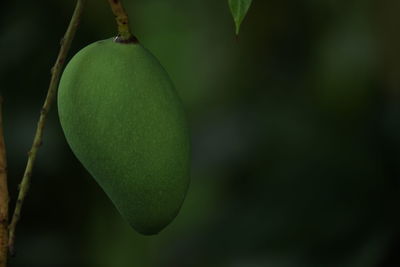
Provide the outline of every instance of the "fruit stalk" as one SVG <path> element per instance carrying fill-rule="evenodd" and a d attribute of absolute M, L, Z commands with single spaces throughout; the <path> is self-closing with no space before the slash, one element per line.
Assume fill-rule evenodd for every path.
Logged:
<path fill-rule="evenodd" d="M 0 267 L 7 267 L 8 245 L 8 208 L 9 200 L 7 180 L 7 171 L 6 152 L 3 133 L 2 118 L 2 99 L 0 95 Z"/>
<path fill-rule="evenodd" d="M 8 247 L 11 254 L 13 254 L 14 247 L 16 226 L 19 220 L 23 203 L 29 189 L 33 167 L 39 148 L 42 143 L 43 132 L 47 118 L 48 113 L 54 101 L 62 69 L 73 39 L 77 30 L 83 10 L 84 4 L 86 0 L 78 0 L 73 14 L 66 32 L 61 41 L 59 53 L 55 63 L 51 71 L 51 78 L 46 98 L 42 107 L 32 146 L 28 154 L 28 159 L 22 180 L 19 187 L 19 192 L 15 208 L 9 228 L 9 238 Z"/>
<path fill-rule="evenodd" d="M 118 28 L 118 36 L 116 40 L 118 42 L 123 42 L 121 43 L 130 42 L 134 42 L 137 40 L 136 39 L 132 34 L 130 30 L 129 23 L 129 19 L 127 14 L 120 0 L 108 0 L 109 3 L 112 11 L 115 16 Z"/>

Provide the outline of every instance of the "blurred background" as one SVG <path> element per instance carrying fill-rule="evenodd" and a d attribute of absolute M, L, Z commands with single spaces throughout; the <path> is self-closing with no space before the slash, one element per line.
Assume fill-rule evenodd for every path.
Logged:
<path fill-rule="evenodd" d="M 55 105 L 52 111 L 45 131 L 44 142 L 35 166 L 31 190 L 25 203 L 17 233 L 17 255 L 9 262 L 12 267 L 80 266 L 85 267 L 291 267 L 316 266 L 373 267 L 400 266 L 400 33 L 400 1 L 358 0 L 302 0 L 255 0 L 243 25 L 238 40 L 234 35 L 234 26 L 226 1 L 204 0 L 125 0 L 134 32 L 140 41 L 157 56 L 169 73 L 187 109 L 193 143 L 192 179 L 187 198 L 177 219 L 157 236 L 147 237 L 135 233 L 121 217 L 101 189 L 73 155 L 62 133 Z M 58 53 L 59 42 L 67 27 L 75 1 L 39 1 L 19 0 L 3 2 L 0 12 L 0 65 L 1 93 L 4 97 L 5 136 L 8 151 L 10 192 L 13 207 L 43 100 L 47 90 L 52 66 Z M 70 52 L 70 57 L 89 43 L 115 35 L 115 23 L 106 1 L 89 0 L 82 22 Z"/>

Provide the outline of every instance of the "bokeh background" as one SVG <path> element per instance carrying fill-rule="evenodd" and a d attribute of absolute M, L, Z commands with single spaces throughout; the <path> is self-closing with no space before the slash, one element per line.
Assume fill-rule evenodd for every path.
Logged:
<path fill-rule="evenodd" d="M 185 202 L 176 220 L 158 236 L 148 237 L 137 234 L 125 223 L 101 189 L 80 164 L 67 145 L 58 120 L 56 106 L 52 110 L 34 171 L 32 187 L 24 207 L 17 234 L 17 255 L 9 262 L 12 267 L 80 266 L 85 267 L 279 267 L 318 266 L 371 267 L 400 266 L 400 33 L 400 1 L 360 0 L 341 1 L 337 0 L 255 0 L 237 40 L 234 35 L 234 26 L 226 1 L 204 0 L 125 0 L 134 32 L 141 42 L 157 56 L 171 76 L 187 110 L 193 143 L 192 182 Z M 70 19 L 75 1 L 39 0 L 4 1 L 0 10 L 0 89 L 4 99 L 5 134 L 8 151 L 10 192 L 13 206 L 40 110 L 49 83 L 50 69 L 57 55 L 60 40 Z M 115 25 L 106 1 L 90 0 L 71 50 L 70 56 L 88 44 L 115 35 Z"/>

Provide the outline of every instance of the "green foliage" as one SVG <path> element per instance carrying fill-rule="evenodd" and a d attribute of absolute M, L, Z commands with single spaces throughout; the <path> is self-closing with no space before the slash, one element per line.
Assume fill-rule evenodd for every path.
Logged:
<path fill-rule="evenodd" d="M 252 1 L 253 0 L 228 0 L 231 12 L 234 19 L 235 24 L 236 28 L 236 34 L 238 35 L 239 33 L 241 24 L 245 17 L 251 5 Z"/>
<path fill-rule="evenodd" d="M 110 39 L 93 43 L 76 54 L 67 66 L 61 78 L 58 100 L 60 120 L 67 140 L 76 156 L 94 177 L 132 227 L 142 234 L 156 234 L 175 218 L 185 197 L 189 181 L 189 142 L 184 111 L 169 77 L 156 58 L 140 44 L 124 44 L 116 43 Z"/>

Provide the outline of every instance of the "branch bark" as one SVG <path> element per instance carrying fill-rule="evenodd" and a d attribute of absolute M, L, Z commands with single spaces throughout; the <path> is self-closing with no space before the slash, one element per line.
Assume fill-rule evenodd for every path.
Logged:
<path fill-rule="evenodd" d="M 2 98 L 0 95 L 0 267 L 7 267 L 8 245 L 8 210 L 9 198 L 7 180 L 7 169 L 6 152 L 4 139 L 3 132 L 2 109 Z"/>
<path fill-rule="evenodd" d="M 123 43 L 136 43 L 137 41 L 136 37 L 133 36 L 130 30 L 129 21 L 128 15 L 127 14 L 120 0 L 108 0 L 109 3 L 116 20 L 118 28 L 118 35 L 115 40 L 116 42 Z"/>
<path fill-rule="evenodd" d="M 32 146 L 28 154 L 28 158 L 24 174 L 21 182 L 18 196 L 15 208 L 9 228 L 9 239 L 8 246 L 11 254 L 14 254 L 14 247 L 16 226 L 20 218 L 22 206 L 29 189 L 32 173 L 33 166 L 40 146 L 42 142 L 43 133 L 48 113 L 55 98 L 60 77 L 65 61 L 73 39 L 77 30 L 82 13 L 85 0 L 78 0 L 73 14 L 65 35 L 61 41 L 61 45 L 57 59 L 51 71 L 51 79 L 46 98 L 41 110 L 39 119 Z"/>

